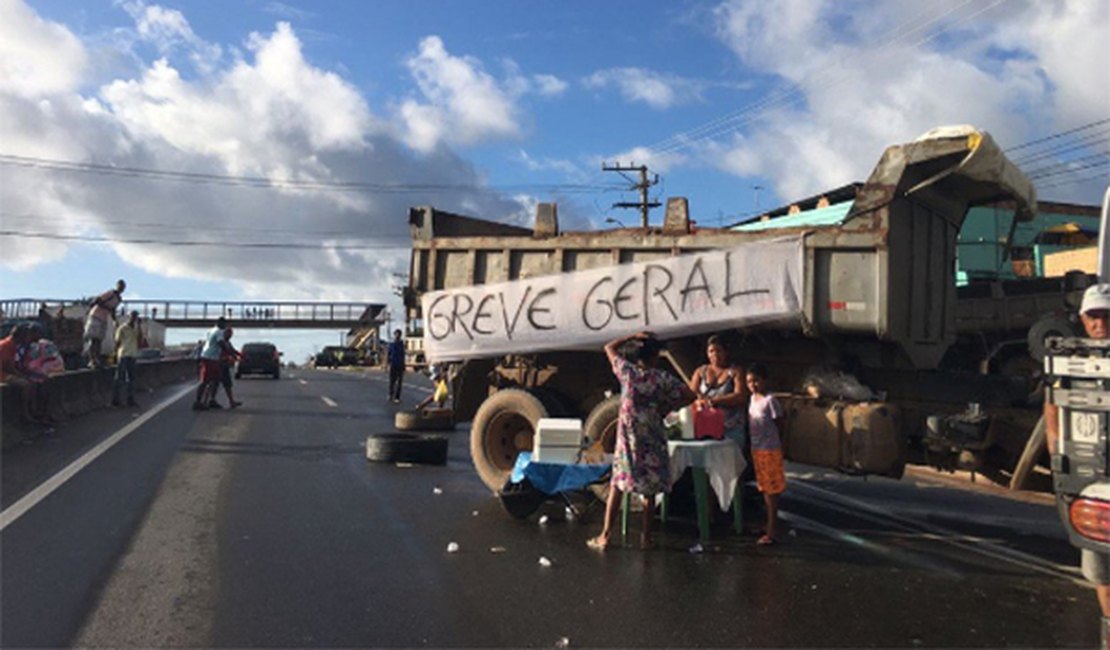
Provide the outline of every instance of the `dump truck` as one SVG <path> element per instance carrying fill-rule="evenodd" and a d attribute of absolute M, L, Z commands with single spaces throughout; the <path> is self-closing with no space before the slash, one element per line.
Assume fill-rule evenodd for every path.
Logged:
<path fill-rule="evenodd" d="M 887 148 L 869 177 L 844 201 L 807 217 L 806 213 L 725 228 L 703 228 L 691 219 L 686 198 L 668 198 L 662 226 L 560 232 L 556 205 L 540 203 L 532 229 L 419 206 L 408 211 L 412 243 L 409 287 L 403 293 L 408 320 L 424 332 L 424 349 L 430 361 L 451 363 L 455 421 L 471 421 L 470 448 L 477 473 L 493 491 L 501 488 L 519 452 L 531 449 L 537 420 L 546 416 L 583 419 L 586 457 L 611 451 L 620 391 L 601 348 L 605 340 L 647 328 L 668 341 L 667 362 L 684 380 L 703 362 L 706 334 L 720 334 L 739 363 L 764 362 L 788 412 L 783 446 L 788 460 L 853 473 L 901 477 L 907 462 L 975 471 L 1019 487 L 1036 478 L 1041 449 L 1030 443 L 1040 412 L 1035 375 L 1046 337 L 1075 335 L 1075 302 L 1094 278 L 1081 273 L 1061 277 L 976 281 L 956 287 L 957 238 L 970 208 L 987 205 L 1012 212 L 1016 221 L 1032 220 L 1037 207 L 1033 186 L 986 132 L 970 127 L 942 127 L 908 143 Z"/>

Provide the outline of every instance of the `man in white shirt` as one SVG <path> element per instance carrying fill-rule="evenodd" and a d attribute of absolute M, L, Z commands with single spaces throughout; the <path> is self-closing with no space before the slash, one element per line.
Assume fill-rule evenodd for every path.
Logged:
<path fill-rule="evenodd" d="M 108 318 L 115 318 L 115 312 L 122 301 L 122 294 L 126 287 L 125 281 L 121 279 L 116 282 L 116 287 L 105 292 L 94 299 L 86 321 L 84 336 L 89 359 L 88 364 L 90 368 L 101 368 L 101 350 L 102 342 L 108 334 Z"/>
<path fill-rule="evenodd" d="M 208 404 L 215 396 L 221 377 L 221 353 L 224 343 L 224 331 L 227 326 L 226 318 L 220 317 L 213 328 L 206 333 L 204 346 L 200 355 L 200 381 L 193 406 L 193 410 L 204 410 L 208 408 Z"/>

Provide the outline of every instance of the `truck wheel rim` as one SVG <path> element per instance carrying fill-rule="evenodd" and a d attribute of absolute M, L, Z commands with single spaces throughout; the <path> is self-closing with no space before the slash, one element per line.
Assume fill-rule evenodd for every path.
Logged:
<path fill-rule="evenodd" d="M 504 412 L 493 417 L 490 422 L 485 440 L 486 457 L 498 468 L 504 470 L 511 470 L 520 451 L 530 451 L 532 448 L 534 432 L 532 424 L 525 416 L 514 412 Z"/>

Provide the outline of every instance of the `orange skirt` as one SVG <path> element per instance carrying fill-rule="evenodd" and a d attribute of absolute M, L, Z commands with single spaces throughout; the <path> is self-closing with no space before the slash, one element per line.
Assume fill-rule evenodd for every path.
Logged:
<path fill-rule="evenodd" d="M 760 450 L 752 449 L 752 455 L 758 489 L 765 494 L 777 495 L 784 492 L 786 484 L 785 478 L 783 453 L 781 449 L 767 450 Z"/>

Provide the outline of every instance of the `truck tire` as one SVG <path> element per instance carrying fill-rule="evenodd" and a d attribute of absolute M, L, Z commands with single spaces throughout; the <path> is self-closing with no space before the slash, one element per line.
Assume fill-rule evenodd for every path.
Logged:
<path fill-rule="evenodd" d="M 395 428 L 400 431 L 421 430 L 454 430 L 453 413 L 451 409 L 441 408 L 427 408 L 415 411 L 398 411 L 395 416 Z"/>
<path fill-rule="evenodd" d="M 448 439 L 441 436 L 401 433 L 382 433 L 369 436 L 366 442 L 366 456 L 369 461 L 395 463 L 401 462 L 434 465 L 446 465 L 447 459 Z"/>
<path fill-rule="evenodd" d="M 582 462 L 593 463 L 600 463 L 604 461 L 604 454 L 613 454 L 616 438 L 617 422 L 620 406 L 620 395 L 615 395 L 598 403 L 591 411 L 587 418 L 583 427 L 583 431 L 587 444 L 582 453 Z M 606 501 L 608 497 L 609 483 L 604 483 L 591 485 L 590 489 L 599 500 Z"/>
<path fill-rule="evenodd" d="M 582 454 L 582 461 L 598 463 L 603 462 L 604 454 L 612 454 L 615 446 L 617 422 L 620 406 L 620 397 L 618 395 L 606 399 L 597 404 L 588 415 L 583 426 L 583 434 L 587 441 L 587 445 Z"/>
<path fill-rule="evenodd" d="M 479 408 L 473 419 L 470 438 L 470 448 L 473 463 L 481 479 L 495 494 L 505 485 L 519 452 L 532 450 L 534 432 L 539 420 L 548 416 L 549 412 L 540 399 L 527 391 L 516 389 L 502 389 L 487 398 Z"/>

